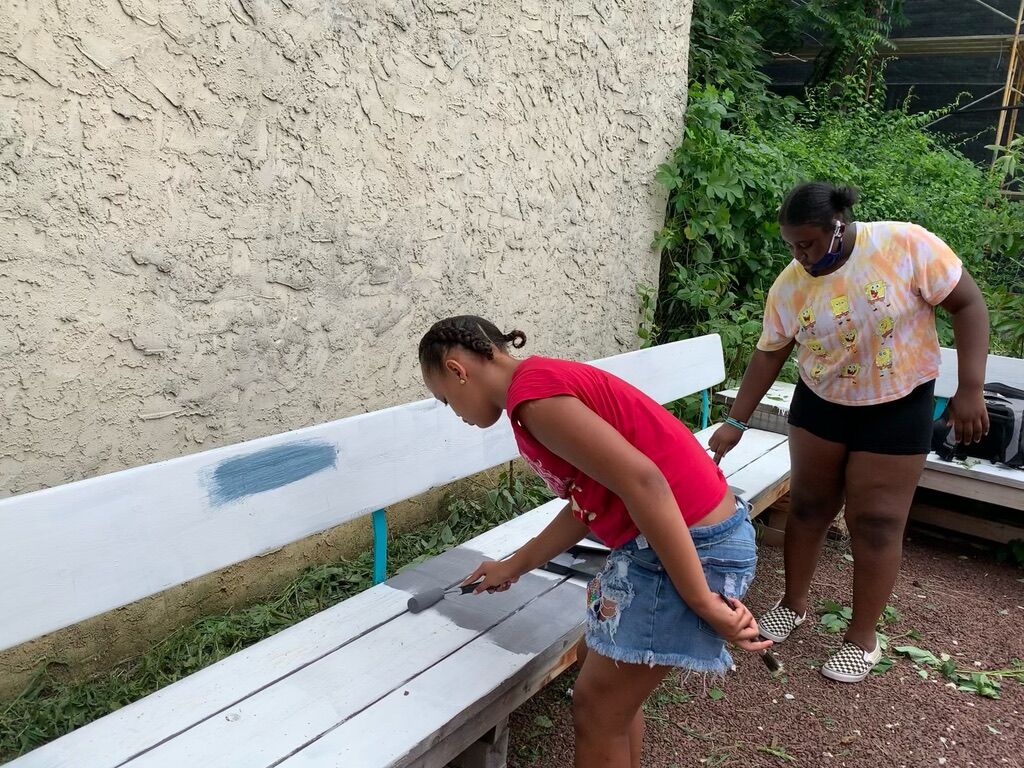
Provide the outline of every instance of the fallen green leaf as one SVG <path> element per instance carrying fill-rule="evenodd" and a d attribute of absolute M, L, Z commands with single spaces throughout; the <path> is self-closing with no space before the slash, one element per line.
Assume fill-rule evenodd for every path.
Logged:
<path fill-rule="evenodd" d="M 895 663 L 893 659 L 888 657 L 883 657 L 875 666 L 872 670 L 872 673 L 880 675 L 886 673 L 893 667 Z"/>

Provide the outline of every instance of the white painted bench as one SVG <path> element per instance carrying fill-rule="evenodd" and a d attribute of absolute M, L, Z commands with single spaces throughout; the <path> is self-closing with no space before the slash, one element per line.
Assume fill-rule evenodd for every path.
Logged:
<path fill-rule="evenodd" d="M 456 584 L 484 558 L 505 558 L 542 529 L 564 503 L 556 499 L 172 685 L 15 760 L 11 768 L 181 768 L 195 765 L 221 768 L 443 766 L 457 759 L 461 765 L 504 766 L 506 715 L 573 662 L 583 617 L 584 584 L 543 570 L 529 574 L 506 594 L 449 598 L 417 616 L 406 611 L 411 593 Z M 380 533 L 385 506 L 511 460 L 517 452 L 507 419 L 487 431 L 470 428 L 432 399 L 10 498 L 0 501 L 0 539 L 4 548 L 0 596 L 0 649 L 7 648 L 355 518 L 375 512 Z M 607 358 L 594 363 L 634 383 L 663 404 L 706 389 L 725 377 L 720 338 L 708 336 Z M 786 437 L 752 431 L 722 467 L 732 483 L 761 510 L 783 492 L 777 457 Z"/>
<path fill-rule="evenodd" d="M 982 460 L 944 462 L 933 452 L 928 457 L 919 483 L 921 487 L 997 505 L 1020 511 L 1024 510 L 1024 472 Z M 995 523 L 984 524 L 965 515 L 923 505 L 912 512 L 915 518 L 946 528 L 1005 542 L 1013 538 L 1024 538 L 1021 528 Z M 776 381 L 759 405 L 750 423 L 760 429 L 788 434 L 787 419 L 795 385 Z M 1024 359 L 988 355 L 985 381 L 1002 383 L 1024 389 Z M 941 368 L 935 389 L 936 402 L 935 418 L 942 413 L 948 400 L 956 392 L 958 379 L 957 352 L 943 347 Z M 718 392 L 714 399 L 731 404 L 738 390 L 730 389 Z"/>

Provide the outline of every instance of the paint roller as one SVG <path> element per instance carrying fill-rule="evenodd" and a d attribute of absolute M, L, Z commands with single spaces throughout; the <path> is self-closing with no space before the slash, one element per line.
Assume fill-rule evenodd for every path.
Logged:
<path fill-rule="evenodd" d="M 407 605 L 409 612 L 415 614 L 419 613 L 427 609 L 441 601 L 446 595 L 459 593 L 463 595 L 471 593 L 476 589 L 480 582 L 479 581 L 471 584 L 446 589 L 442 587 L 433 588 L 416 594 L 409 598 Z"/>
<path fill-rule="evenodd" d="M 438 587 L 414 594 L 407 602 L 407 607 L 410 613 L 417 614 L 431 607 L 441 601 L 445 596 L 456 593 L 464 595 L 474 592 L 484 579 L 480 579 L 470 584 L 457 586 L 446 589 L 442 587 Z M 510 557 L 515 553 L 511 553 L 500 559 L 504 560 Z M 498 590 L 492 588 L 487 590 L 490 594 Z"/>

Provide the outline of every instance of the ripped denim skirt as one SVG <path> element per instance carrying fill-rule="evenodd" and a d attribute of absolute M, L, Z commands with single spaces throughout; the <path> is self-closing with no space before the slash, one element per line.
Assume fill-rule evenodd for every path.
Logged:
<path fill-rule="evenodd" d="M 732 659 L 725 646 L 725 641 L 683 601 L 658 557 L 642 535 L 609 552 L 604 570 L 590 583 L 587 595 L 586 643 L 589 649 L 611 659 L 627 663 L 675 666 L 691 671 L 723 675 L 732 667 Z M 733 597 L 742 598 L 753 579 L 757 558 L 754 528 L 749 519 L 749 505 L 737 497 L 736 513 L 729 518 L 713 525 L 693 527 L 690 532 L 711 590 Z"/>

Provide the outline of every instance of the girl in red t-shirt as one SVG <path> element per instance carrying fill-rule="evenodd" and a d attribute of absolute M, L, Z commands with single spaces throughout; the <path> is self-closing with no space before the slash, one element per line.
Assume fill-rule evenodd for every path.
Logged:
<path fill-rule="evenodd" d="M 672 667 L 722 675 L 731 667 L 726 640 L 752 651 L 767 647 L 749 610 L 738 601 L 753 579 L 756 552 L 748 505 L 731 494 L 720 470 L 682 423 L 637 389 L 613 375 L 585 364 L 535 357 L 520 361 L 507 354 L 507 345 L 522 348 L 526 336 L 518 330 L 504 335 L 490 322 L 475 316 L 459 316 L 437 322 L 420 341 L 419 358 L 426 387 L 468 424 L 487 429 L 507 411 L 523 457 L 568 504 L 540 534 L 507 560 L 483 562 L 465 583 L 482 579 L 477 591 L 506 589 L 523 574 L 542 565 L 582 539 L 590 529 L 611 548 L 605 569 L 588 588 L 586 642 L 588 650 L 573 695 L 577 766 L 639 767 L 644 727 L 641 704 Z"/>

